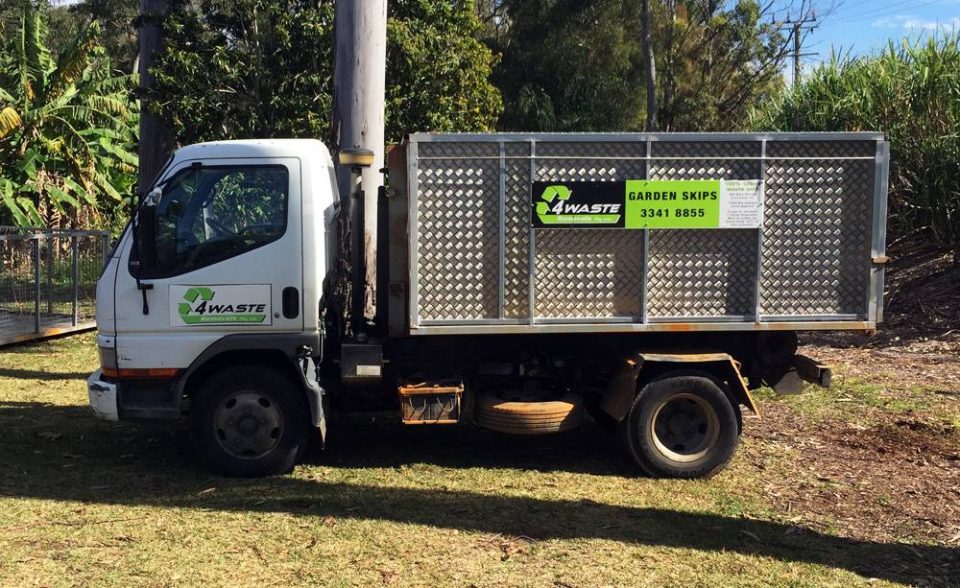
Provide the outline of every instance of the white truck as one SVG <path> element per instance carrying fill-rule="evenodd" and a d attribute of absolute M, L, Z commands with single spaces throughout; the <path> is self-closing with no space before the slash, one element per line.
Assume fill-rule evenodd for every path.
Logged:
<path fill-rule="evenodd" d="M 87 380 L 90 402 L 96 415 L 109 420 L 173 420 L 187 416 L 198 453 L 214 470 L 231 475 L 257 476 L 289 471 L 311 439 L 324 439 L 327 419 L 344 410 L 393 408 L 406 424 L 448 426 L 467 421 L 506 434 L 549 434 L 575 429 L 588 415 L 617 433 L 628 454 L 647 474 L 669 477 L 708 477 L 729 463 L 742 429 L 741 410 L 758 411 L 747 390 L 766 384 L 787 392 L 806 381 L 829 386 L 830 369 L 797 355 L 797 332 L 813 330 L 874 330 L 882 318 L 888 144 L 876 133 L 825 134 L 414 134 L 390 151 L 386 187 L 379 196 L 376 268 L 364 268 L 362 228 L 349 225 L 363 199 L 337 193 L 334 162 L 322 143 L 310 140 L 253 140 L 198 144 L 176 150 L 106 262 L 97 290 L 97 341 L 102 367 Z M 338 153 L 341 165 L 359 171 L 366 163 L 363 152 Z M 363 294 L 375 273 L 375 305 Z"/>

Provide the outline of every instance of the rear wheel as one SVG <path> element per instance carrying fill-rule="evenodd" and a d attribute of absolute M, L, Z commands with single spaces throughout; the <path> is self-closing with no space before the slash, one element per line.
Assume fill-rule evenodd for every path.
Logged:
<path fill-rule="evenodd" d="M 660 477 L 687 478 L 710 477 L 724 468 L 732 457 L 739 441 L 740 415 L 738 406 L 730 400 L 718 384 L 708 377 L 685 375 L 661 378 L 645 385 L 637 396 L 629 414 L 621 424 L 621 437 L 630 455 L 646 473 Z"/>
<path fill-rule="evenodd" d="M 307 407 L 296 386 L 283 374 L 271 368 L 247 366 L 218 372 L 205 381 L 198 396 L 194 401 L 191 417 L 191 430 L 194 444 L 202 460 L 213 470 L 229 476 L 257 477 L 282 473 L 292 470 L 301 448 L 306 446 L 308 430 Z"/>

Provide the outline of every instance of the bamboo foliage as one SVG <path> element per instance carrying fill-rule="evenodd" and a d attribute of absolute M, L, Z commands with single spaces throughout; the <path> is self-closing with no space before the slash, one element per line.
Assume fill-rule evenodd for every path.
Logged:
<path fill-rule="evenodd" d="M 920 233 L 939 245 L 955 249 L 955 259 L 960 263 L 960 34 L 950 33 L 914 42 L 890 43 L 880 54 L 859 58 L 836 55 L 815 70 L 797 87 L 753 113 L 752 126 L 757 130 L 830 131 L 883 131 L 891 144 L 890 224 L 894 238 Z"/>
<path fill-rule="evenodd" d="M 46 28 L 41 11 L 31 2 L 23 2 L 17 34 L 4 36 L 0 44 L 0 224 L 12 223 L 22 226 L 48 226 L 54 221 L 65 219 L 75 225 L 114 207 L 132 184 L 138 160 L 131 150 L 136 140 L 138 108 L 130 93 L 135 81 L 130 75 L 115 75 L 100 43 L 100 26 L 94 20 L 55 58 L 45 46 Z"/>

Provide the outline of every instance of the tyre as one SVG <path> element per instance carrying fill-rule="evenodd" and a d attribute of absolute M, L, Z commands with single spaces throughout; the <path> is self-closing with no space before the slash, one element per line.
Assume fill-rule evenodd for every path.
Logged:
<path fill-rule="evenodd" d="M 269 367 L 245 366 L 218 372 L 205 380 L 194 402 L 191 417 L 191 433 L 195 447 L 200 457 L 212 470 L 228 476 L 257 477 L 284 473 L 293 469 L 298 455 L 307 444 L 309 429 L 308 408 L 303 395 L 288 377 Z"/>
<path fill-rule="evenodd" d="M 694 375 L 664 376 L 645 385 L 637 396 L 630 412 L 621 424 L 621 438 L 629 454 L 645 473 L 656 477 L 683 478 L 707 478 L 722 470 L 732 458 L 739 441 L 740 417 L 739 407 L 727 395 L 715 381 L 708 377 Z"/>
<path fill-rule="evenodd" d="M 569 394 L 558 400 L 546 401 L 525 401 L 505 400 L 490 394 L 484 394 L 477 399 L 474 409 L 474 419 L 477 424 L 485 428 L 504 433 L 524 435 L 551 434 L 574 429 L 582 423 L 583 417 L 582 401 L 579 396 Z"/>

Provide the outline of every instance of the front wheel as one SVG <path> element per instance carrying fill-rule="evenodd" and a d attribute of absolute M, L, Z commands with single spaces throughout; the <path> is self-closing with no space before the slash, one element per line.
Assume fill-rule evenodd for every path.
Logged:
<path fill-rule="evenodd" d="M 702 376 L 684 375 L 660 378 L 645 385 L 637 396 L 629 414 L 621 424 L 621 436 L 628 453 L 644 471 L 652 476 L 678 478 L 703 478 L 712 476 L 724 468 L 732 457 L 739 441 L 740 423 L 739 408 L 712 379 Z"/>
<path fill-rule="evenodd" d="M 307 410 L 303 396 L 286 376 L 269 367 L 246 366 L 218 372 L 205 381 L 194 401 L 191 417 L 191 433 L 199 456 L 211 469 L 229 476 L 257 477 L 284 473 L 292 470 L 301 447 L 306 445 L 308 430 Z"/>

